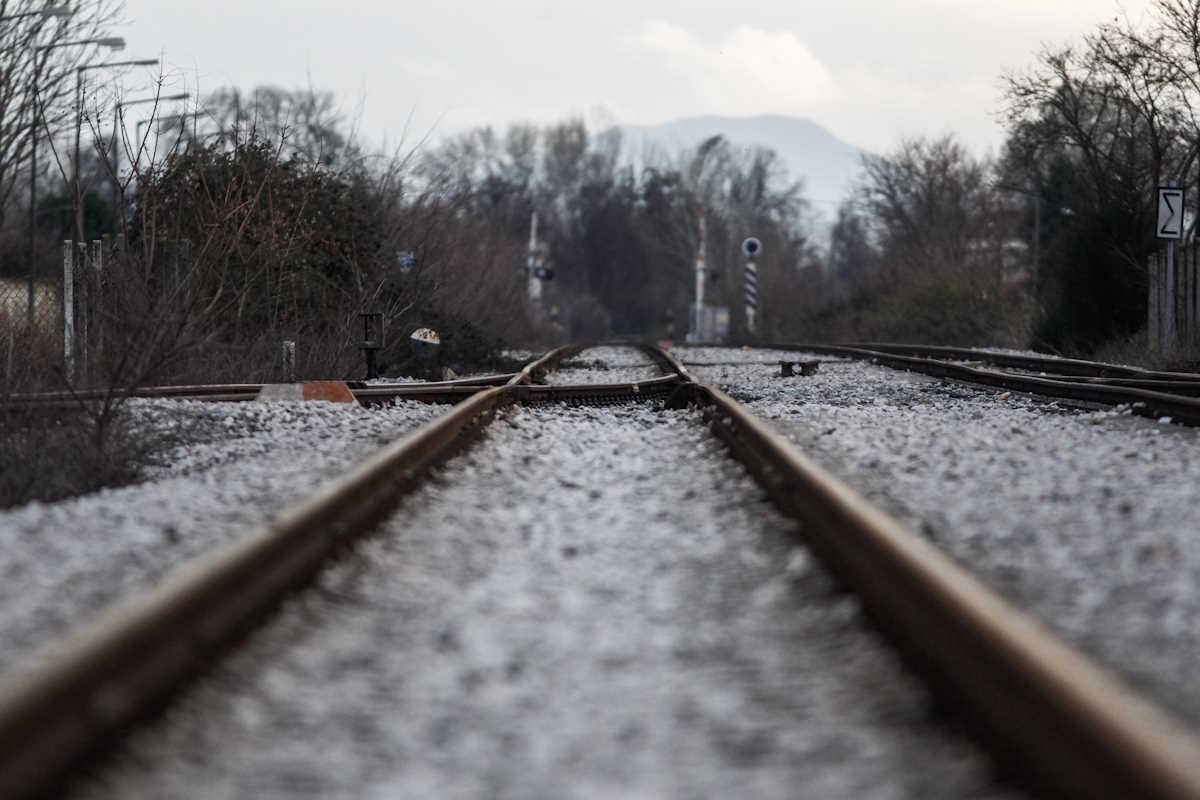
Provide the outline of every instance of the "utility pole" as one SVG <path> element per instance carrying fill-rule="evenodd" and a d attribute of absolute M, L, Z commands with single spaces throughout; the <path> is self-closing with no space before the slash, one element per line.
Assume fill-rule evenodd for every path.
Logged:
<path fill-rule="evenodd" d="M 527 259 L 527 287 L 529 303 L 536 307 L 540 306 L 542 295 L 542 281 L 537 275 L 537 231 L 538 221 L 537 212 L 533 210 L 531 218 L 530 234 Z"/>
<path fill-rule="evenodd" d="M 1034 204 L 1034 220 L 1032 272 L 1031 281 L 1032 294 L 1036 305 L 1037 297 L 1038 278 L 1040 266 L 1041 215 L 1041 199 L 1040 194 L 1033 194 Z"/>
<path fill-rule="evenodd" d="M 693 342 L 703 341 L 706 333 L 704 322 L 704 303 L 706 264 L 706 216 L 705 209 L 701 207 L 699 218 L 699 243 L 695 265 L 695 302 L 692 315 L 692 329 L 688 339 Z"/>

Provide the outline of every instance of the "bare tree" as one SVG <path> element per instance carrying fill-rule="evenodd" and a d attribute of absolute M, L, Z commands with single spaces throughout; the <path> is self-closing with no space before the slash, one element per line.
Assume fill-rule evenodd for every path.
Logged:
<path fill-rule="evenodd" d="M 209 95 L 202 104 L 203 114 L 197 127 L 198 135 L 218 142 L 222 146 L 231 148 L 246 140 L 252 131 L 261 138 L 284 143 L 282 154 L 285 158 L 298 158 L 307 162 L 327 166 L 340 166 L 346 161 L 359 155 L 352 133 L 347 135 L 345 118 L 334 93 L 311 88 L 289 90 L 273 86 L 260 86 L 247 93 L 233 87 L 222 88 Z"/>
<path fill-rule="evenodd" d="M 10 18 L 0 23 L 0 140 L 0 224 L 11 205 L 15 189 L 29 161 L 32 128 L 36 120 L 40 135 L 57 130 L 60 121 L 73 117 L 74 69 L 93 55 L 94 48 L 86 45 L 69 46 L 65 43 L 87 41 L 107 34 L 122 6 L 121 0 L 82 0 L 73 4 L 70 16 L 43 16 L 40 11 L 63 4 L 44 0 L 0 0 L 0 17 Z"/>

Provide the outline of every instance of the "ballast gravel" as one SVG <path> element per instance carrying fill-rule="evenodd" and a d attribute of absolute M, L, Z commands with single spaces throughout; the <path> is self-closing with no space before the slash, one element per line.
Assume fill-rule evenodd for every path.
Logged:
<path fill-rule="evenodd" d="M 587 349 L 560 364 L 559 368 L 545 376 L 545 383 L 552 385 L 601 384 L 608 383 L 631 383 L 661 377 L 662 372 L 645 354 L 635 348 L 616 346 L 602 346 Z"/>
<path fill-rule="evenodd" d="M 955 731 L 931 721 L 925 692 L 862 621 L 855 599 L 839 592 L 799 543 L 793 523 L 781 517 L 691 410 L 664 412 L 641 404 L 602 408 L 547 406 L 511 409 L 489 427 L 480 441 L 404 502 L 396 516 L 320 576 L 317 587 L 290 600 L 277 617 L 76 789 L 78 798 L 380 798 L 413 797 L 590 798 L 628 797 L 865 798 L 1006 796 L 992 781 L 986 761 Z"/>
<path fill-rule="evenodd" d="M 983 389 L 843 359 L 759 350 L 680 348 L 679 354 L 693 362 L 753 361 L 743 366 L 691 367 L 699 379 L 726 389 L 843 480 L 927 538 L 1009 600 L 1200 732 L 1200 535 L 1196 488 L 1200 483 L 1200 431 L 1141 418 L 1117 409 L 1095 410 L 1012 393 Z M 822 363 L 817 375 L 781 379 L 778 368 L 761 362 L 818 358 Z"/>
<path fill-rule="evenodd" d="M 246 534 L 322 484 L 434 416 L 444 412 L 447 407 L 405 402 L 368 410 L 358 406 L 320 402 L 232 403 L 150 400 L 132 400 L 128 407 L 136 428 L 143 437 L 175 442 L 146 467 L 144 482 L 52 504 L 34 503 L 0 513 L 0 669 L 36 669 L 37 647 L 82 624 L 114 602 L 152 585 L 176 566 Z"/>

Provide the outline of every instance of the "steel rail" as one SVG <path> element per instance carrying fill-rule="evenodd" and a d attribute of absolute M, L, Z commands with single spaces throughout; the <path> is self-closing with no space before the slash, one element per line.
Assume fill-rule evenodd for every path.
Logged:
<path fill-rule="evenodd" d="M 9 395 L 3 398 L 4 403 L 17 404 L 28 404 L 61 402 L 102 401 L 111 397 L 207 400 L 217 398 L 225 401 L 231 398 L 235 400 L 253 400 L 267 384 L 214 384 L 210 385 L 189 385 L 138 387 L 123 391 L 84 390 L 77 392 L 60 391 Z M 348 381 L 347 385 L 353 393 L 365 392 L 369 395 L 390 391 L 400 393 L 415 389 L 453 389 L 465 387 L 479 387 L 498 386 L 507 384 L 516 373 L 508 373 L 455 379 L 450 381 L 390 383 L 367 383 L 359 381 Z"/>
<path fill-rule="evenodd" d="M 823 471 L 723 392 L 695 382 L 677 362 L 671 376 L 624 386 L 630 400 L 670 385 L 687 391 L 703 409 L 713 429 L 747 465 L 781 508 L 799 520 L 812 546 L 860 596 L 875 620 L 932 680 L 935 690 L 952 697 L 998 750 L 1040 785 L 1070 796 L 1200 798 L 1200 751 L 1184 729 L 1005 603 L 927 543 L 902 528 Z M 268 527 L 183 571 L 157 589 L 110 612 L 61 647 L 52 647 L 43 667 L 0 689 L 0 797 L 22 797 L 52 788 L 70 765 L 163 701 L 174 688 L 318 570 L 324 558 L 374 525 L 434 465 L 461 447 L 508 403 L 570 395 L 562 389 L 525 383 L 484 390 L 377 455 Z"/>
<path fill-rule="evenodd" d="M 1036 395 L 1109 406 L 1128 406 L 1132 413 L 1152 419 L 1170 418 L 1174 422 L 1200 427 L 1200 399 L 1191 396 L 1192 386 L 1183 387 L 1186 395 L 1140 387 L 1148 384 L 1127 385 L 1123 382 L 1108 380 L 1101 381 L 1052 378 L 982 369 L 946 361 L 901 355 L 840 345 L 774 345 L 770 348 L 793 352 L 804 352 L 867 360 L 893 368 L 968 383 Z"/>
<path fill-rule="evenodd" d="M 1169 417 L 1172 421 L 1194 426 L 1200 425 L 1200 400 L 1185 396 L 1124 386 L 1060 380 L 988 370 L 947 362 L 851 348 L 838 348 L 841 354 L 872 361 L 894 368 L 996 388 L 1075 401 L 1105 405 L 1128 405 L 1134 414 L 1154 419 Z"/>
<path fill-rule="evenodd" d="M 574 344 L 560 347 L 550 351 L 538 359 L 528 364 L 518 373 L 511 378 L 506 385 L 511 386 L 536 383 L 541 380 L 545 373 L 552 371 L 564 360 L 585 349 L 589 345 Z"/>
<path fill-rule="evenodd" d="M 872 618 L 929 681 L 934 691 L 951 701 L 1001 758 L 1037 786 L 1056 795 L 1085 798 L 1200 798 L 1200 746 L 1184 726 L 1139 696 L 1007 603 L 930 544 L 904 528 L 808 459 L 792 444 L 719 389 L 692 382 L 689 390 L 708 418 L 712 429 L 753 472 L 781 510 L 801 522 L 804 536 L 826 563 L 859 595 Z"/>
<path fill-rule="evenodd" d="M 454 403 L 486 387 L 535 382 L 561 362 L 591 345 L 570 345 L 550 351 L 528 365 L 520 372 L 468 377 L 445 381 L 418 383 L 367 383 L 359 381 L 346 382 L 350 390 L 361 405 L 376 405 L 402 399 L 442 403 Z M 141 387 L 114 393 L 97 390 L 85 390 L 77 392 L 50 392 L 10 395 L 0 399 L 0 413 L 26 410 L 32 408 L 43 411 L 62 412 L 78 410 L 84 403 L 105 401 L 111 397 L 130 398 L 154 398 L 222 402 L 248 402 L 257 399 L 265 384 L 217 384 Z M 622 343 L 618 345 L 642 349 L 649 354 L 652 349 Z"/>
<path fill-rule="evenodd" d="M 308 499 L 239 541 L 181 567 L 159 586 L 117 605 L 31 660 L 33 666 L 0 684 L 0 798 L 40 797 L 54 790 L 85 757 L 110 745 L 117 734 L 160 706 L 182 683 L 250 629 L 291 592 L 307 583 L 331 555 L 367 532 L 437 465 L 466 445 L 507 404 L 522 402 L 577 402 L 589 396 L 608 401 L 657 397 L 680 380 L 673 376 L 641 382 L 580 387 L 535 386 L 523 383 L 483 389 L 397 442 L 381 450 L 346 475 L 322 486 Z M 550 369 L 571 351 L 563 347 L 536 361 L 517 378 Z"/>
<path fill-rule="evenodd" d="M 1190 380 L 1186 381 L 1111 377 L 1086 377 L 1063 374 L 1041 372 L 1031 376 L 1056 380 L 1064 380 L 1068 382 L 1104 385 L 1143 389 L 1192 397 L 1200 397 L 1200 380 Z M 705 368 L 750 366 L 757 365 L 775 367 L 780 364 L 780 360 L 737 360 L 715 361 L 696 361 L 690 359 L 683 363 L 689 366 Z"/>
<path fill-rule="evenodd" d="M 975 349 L 940 346 L 882 343 L 847 343 L 840 345 L 855 349 L 876 351 L 902 355 L 948 360 L 985 362 L 997 366 L 1075 377 L 1132 378 L 1182 382 L 1200 382 L 1200 373 L 1160 371 L 1079 359 L 1045 357 L 1005 353 L 984 349 Z M 789 344 L 788 347 L 811 347 L 803 344 Z"/>

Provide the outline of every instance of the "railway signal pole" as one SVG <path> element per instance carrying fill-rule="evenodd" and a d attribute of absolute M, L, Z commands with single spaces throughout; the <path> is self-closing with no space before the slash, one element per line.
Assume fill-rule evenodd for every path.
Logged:
<path fill-rule="evenodd" d="M 757 259 L 761 253 L 763 247 L 756 237 L 749 237 L 742 244 L 743 253 L 746 258 L 744 278 L 744 288 L 746 323 L 747 334 L 753 335 L 756 333 L 757 301 Z"/>

